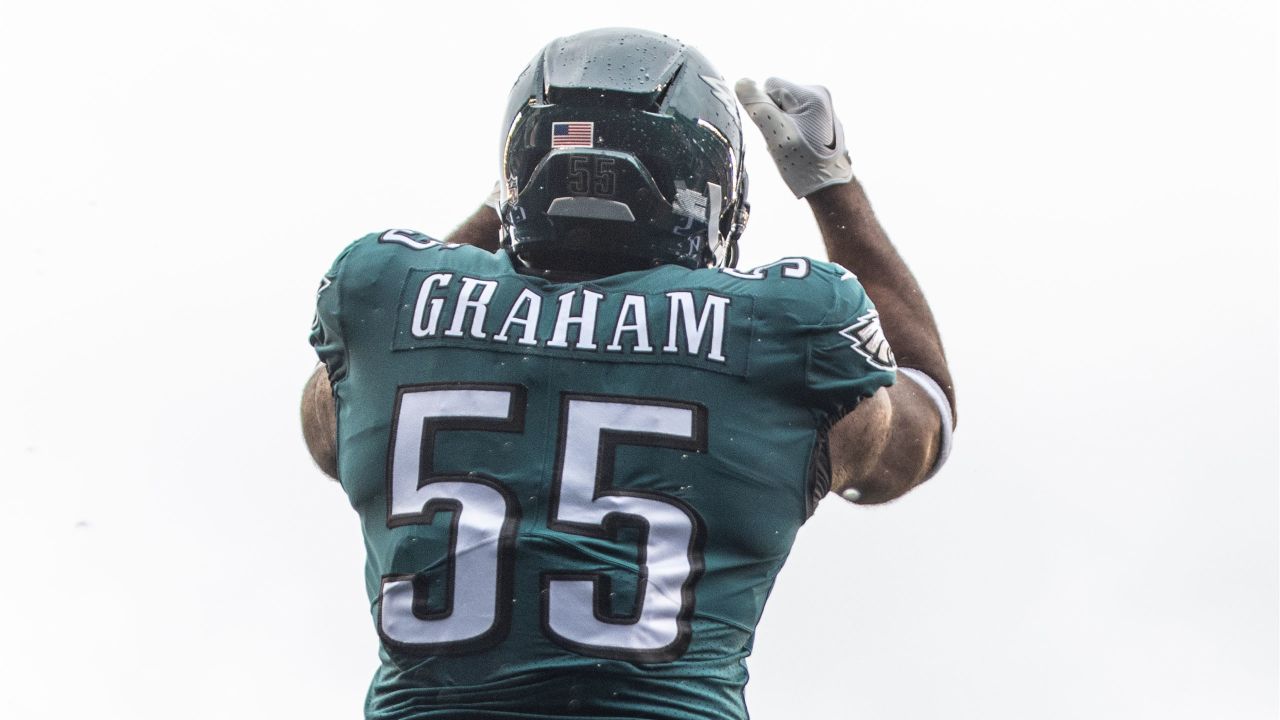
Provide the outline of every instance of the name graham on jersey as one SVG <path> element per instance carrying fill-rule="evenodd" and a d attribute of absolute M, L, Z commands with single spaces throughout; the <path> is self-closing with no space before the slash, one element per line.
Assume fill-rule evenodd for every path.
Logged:
<path fill-rule="evenodd" d="M 500 282 L 437 271 L 424 278 L 418 288 L 408 329 L 415 339 L 464 338 L 520 346 L 613 353 L 676 354 L 698 357 L 715 363 L 726 363 L 725 338 L 730 298 L 709 293 L 700 301 L 691 290 L 673 290 L 660 295 L 625 294 L 615 311 L 600 309 L 604 294 L 583 286 L 546 297 L 525 287 L 509 302 L 494 303 Z M 554 323 L 542 323 L 542 317 L 554 314 Z M 452 289 L 456 288 L 456 301 L 450 302 Z"/>

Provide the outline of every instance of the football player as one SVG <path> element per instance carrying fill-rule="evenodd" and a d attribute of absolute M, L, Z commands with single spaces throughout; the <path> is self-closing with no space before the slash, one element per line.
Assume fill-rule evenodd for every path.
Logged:
<path fill-rule="evenodd" d="M 303 395 L 304 430 L 316 462 L 340 482 L 361 519 L 367 551 L 366 583 L 382 655 L 365 704 L 369 718 L 744 718 L 745 663 L 767 595 L 799 528 L 829 491 L 861 504 L 887 502 L 926 480 L 945 460 L 954 421 L 953 392 L 938 333 L 918 286 L 880 228 L 851 170 L 842 130 L 825 89 L 779 81 L 739 82 L 735 93 L 763 134 L 788 187 L 811 204 L 833 263 L 791 256 L 755 269 L 735 269 L 738 241 L 747 220 L 747 183 L 736 95 L 701 53 L 667 36 L 636 30 L 599 30 L 558 39 L 539 52 L 512 88 L 502 139 L 498 213 L 483 207 L 445 242 L 405 229 L 369 234 L 344 250 L 322 282 L 311 340 L 323 362 Z"/>

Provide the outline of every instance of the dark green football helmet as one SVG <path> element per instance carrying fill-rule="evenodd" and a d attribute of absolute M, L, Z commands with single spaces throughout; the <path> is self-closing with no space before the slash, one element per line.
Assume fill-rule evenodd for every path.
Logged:
<path fill-rule="evenodd" d="M 741 125 L 733 92 L 701 52 L 673 38 L 641 29 L 599 29 L 558 39 L 544 47 L 518 78 L 510 94 L 501 154 L 503 246 L 524 266 L 539 270 L 596 274 L 611 274 L 672 263 L 692 268 L 735 265 L 738 240 L 748 217 Z"/>

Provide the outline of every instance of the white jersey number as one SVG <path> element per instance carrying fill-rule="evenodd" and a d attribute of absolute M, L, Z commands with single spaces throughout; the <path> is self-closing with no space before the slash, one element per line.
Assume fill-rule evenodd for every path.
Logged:
<path fill-rule="evenodd" d="M 694 585 L 701 574 L 702 526 L 692 509 L 671 497 L 613 487 L 615 449 L 622 444 L 698 452 L 706 450 L 706 413 L 700 406 L 647 399 L 565 395 L 562 401 L 558 458 L 551 493 L 548 527 L 562 532 L 601 538 L 613 537 L 622 525 L 640 530 L 640 567 L 634 613 L 623 618 L 610 613 L 607 578 L 558 572 L 549 568 L 543 573 L 542 614 L 544 632 L 556 643 L 582 654 L 641 662 L 676 660 L 689 645 Z M 444 611 L 430 611 L 413 575 L 383 577 L 378 626 L 385 642 L 397 647 L 428 653 L 467 652 L 487 647 L 505 638 L 510 622 L 515 533 L 520 509 L 510 491 L 492 478 L 476 473 L 444 476 L 431 468 L 437 430 L 523 431 L 525 390 L 517 386 L 477 385 L 439 385 L 402 388 L 397 399 L 388 478 L 388 526 L 431 523 L 438 512 L 451 510 L 448 598 Z"/>
<path fill-rule="evenodd" d="M 458 385 L 400 389 L 396 403 L 388 479 L 388 527 L 432 523 L 439 511 L 452 512 L 448 561 L 449 595 L 444 610 L 432 612 L 427 607 L 425 588 L 416 589 L 414 575 L 382 577 L 379 629 L 387 644 L 424 652 L 463 652 L 487 646 L 501 639 L 509 622 L 509 600 L 499 586 L 510 583 L 514 538 L 518 521 L 518 506 L 506 488 L 492 478 L 478 474 L 444 475 L 432 472 L 435 436 L 439 430 L 484 430 L 519 432 L 523 425 L 524 395 L 506 386 Z"/>

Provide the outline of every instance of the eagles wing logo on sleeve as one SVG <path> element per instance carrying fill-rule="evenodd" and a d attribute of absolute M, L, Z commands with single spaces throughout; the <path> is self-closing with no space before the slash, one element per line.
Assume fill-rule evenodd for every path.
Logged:
<path fill-rule="evenodd" d="M 851 341 L 851 348 L 867 359 L 868 363 L 881 370 L 892 371 L 896 369 L 896 361 L 882 329 L 877 311 L 874 309 L 859 317 L 855 323 L 840 331 L 840 335 Z"/>

